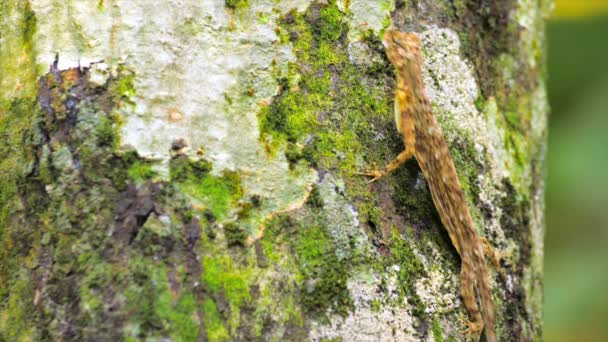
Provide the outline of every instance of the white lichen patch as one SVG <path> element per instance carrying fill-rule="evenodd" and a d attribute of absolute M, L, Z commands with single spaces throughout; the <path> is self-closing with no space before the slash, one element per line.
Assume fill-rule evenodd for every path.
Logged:
<path fill-rule="evenodd" d="M 122 143 L 135 149 L 141 157 L 159 161 L 155 169 L 166 178 L 171 143 L 182 138 L 189 146 L 183 150 L 193 158 L 197 158 L 196 152 L 205 151 L 204 157 L 213 163 L 213 174 L 219 175 L 225 169 L 240 171 L 245 196 L 258 195 L 263 206 L 254 220 L 262 220 L 273 212 L 280 211 L 302 201 L 316 177 L 316 173 L 303 166 L 290 171 L 282 152 L 270 158 L 260 144 L 257 114 L 262 105 L 269 102 L 278 89 L 276 75 L 286 75 L 288 62 L 294 61 L 291 45 L 280 42 L 275 30 L 277 21 L 282 14 L 292 9 L 305 10 L 311 2 L 307 0 L 277 1 L 251 1 L 247 7 L 234 10 L 228 9 L 223 1 L 172 0 L 160 2 L 121 0 L 111 2 L 77 1 L 62 2 L 43 0 L 32 3 L 38 23 L 35 39 L 39 62 L 45 71 L 58 54 L 60 70 L 103 60 L 110 68 L 121 59 L 135 74 L 135 106 L 122 110 Z M 102 69 L 92 73 L 94 81 L 103 81 Z"/>
<path fill-rule="evenodd" d="M 548 120 L 548 113 L 549 113 L 547 92 L 546 87 L 544 82 L 540 82 L 537 87 L 532 96 L 531 127 L 531 141 L 539 142 L 539 143 L 545 144 Z"/>
<path fill-rule="evenodd" d="M 361 255 L 368 255 L 372 253 L 372 247 L 368 238 L 361 229 L 358 218 L 358 214 L 352 204 L 346 196 L 346 192 L 344 182 L 340 179 L 334 178 L 332 174 L 326 173 L 323 178 L 319 183 L 319 192 L 322 199 L 325 216 L 326 228 L 333 240 L 336 246 L 336 255 L 339 260 L 352 258 L 354 253 Z"/>
<path fill-rule="evenodd" d="M 378 53 L 369 48 L 368 44 L 362 41 L 352 41 L 348 46 L 348 53 L 349 59 L 353 64 L 358 65 L 368 65 L 374 63 L 379 63 L 383 62 L 382 56 Z"/>
<path fill-rule="evenodd" d="M 370 273 L 362 270 L 352 275 L 348 282 L 348 289 L 355 308 L 348 316 L 330 315 L 329 322 L 313 322 L 310 337 L 314 342 L 325 339 L 340 338 L 345 341 L 418 341 L 425 340 L 417 328 L 421 322 L 413 316 L 409 298 L 401 295 L 401 286 L 398 276 L 401 271 L 401 265 L 391 265 L 383 273 Z M 460 336 L 466 327 L 464 323 L 466 319 L 454 319 L 453 312 L 461 307 L 459 274 L 451 272 L 445 259 L 435 245 L 430 240 L 427 244 L 432 253 L 430 258 L 416 251 L 415 245 L 411 244 L 414 253 L 422 264 L 424 276 L 419 278 L 414 284 L 414 289 L 430 318 L 438 319 L 444 333 L 451 335 Z M 433 341 L 432 335 L 428 330 L 426 340 Z"/>
<path fill-rule="evenodd" d="M 553 9 L 553 1 L 545 0 L 540 1 L 532 0 L 518 0 L 514 17 L 519 27 L 519 32 L 520 38 L 519 43 L 521 47 L 519 50 L 521 54 L 524 54 L 525 60 L 530 66 L 537 67 L 540 61 L 539 58 L 543 55 L 542 50 L 545 38 L 545 21 L 549 16 Z"/>
<path fill-rule="evenodd" d="M 466 316 L 462 316 L 463 319 L 455 319 L 452 313 L 463 306 L 460 295 L 460 288 L 459 271 L 455 272 L 451 272 L 447 262 L 438 249 L 436 244 L 428 241 L 426 245 L 430 253 L 430 258 L 418 253 L 417 254 L 425 270 L 425 276 L 417 280 L 414 287 L 417 295 L 424 304 L 426 314 L 434 319 L 438 319 L 443 331 L 444 335 L 461 335 L 466 328 L 464 324 Z"/>
<path fill-rule="evenodd" d="M 343 12 L 349 11 L 350 13 L 349 17 L 348 17 L 350 29 L 348 33 L 348 39 L 351 41 L 359 40 L 362 34 L 370 29 L 377 32 L 386 27 L 390 24 L 390 14 L 395 8 L 395 0 L 377 0 L 373 1 L 365 0 L 338 0 L 337 4 Z"/>
<path fill-rule="evenodd" d="M 407 305 L 403 303 L 390 303 L 390 297 L 396 298 L 397 279 L 396 270 L 386 272 L 387 282 L 387 287 L 381 286 L 381 276 L 377 274 L 370 274 L 365 272 L 352 276 L 348 283 L 349 292 L 355 303 L 355 310 L 346 317 L 335 315 L 330 317 L 329 323 L 313 322 L 309 336 L 311 341 L 318 341 L 334 339 L 340 339 L 344 341 L 418 341 L 422 338 L 414 328 L 416 320 L 412 315 Z"/>
<path fill-rule="evenodd" d="M 491 140 L 489 141 L 492 147 L 488 152 L 499 168 L 503 170 L 503 176 L 507 179 L 510 175 L 509 170 L 512 168 L 515 162 L 514 157 L 503 148 L 506 134 L 504 127 L 502 125 L 501 114 L 498 109 L 498 106 L 494 98 L 490 98 L 485 103 L 484 114 L 487 123 L 488 135 Z"/>
<path fill-rule="evenodd" d="M 415 291 L 425 305 L 425 312 L 430 314 L 451 312 L 460 305 L 459 292 L 458 293 L 459 285 L 458 274 L 446 272 L 443 265 L 434 264 L 426 267 L 428 269 L 427 276 L 418 280 L 415 284 Z M 435 261 L 440 260 L 439 253 L 437 252 L 437 258 L 432 259 Z"/>
<path fill-rule="evenodd" d="M 110 69 L 107 63 L 93 63 L 90 68 L 89 73 L 89 81 L 97 86 L 101 86 L 105 85 L 110 76 Z"/>
<path fill-rule="evenodd" d="M 483 121 L 475 106 L 475 101 L 479 95 L 479 91 L 472 68 L 460 55 L 460 41 L 456 32 L 449 29 L 434 27 L 430 27 L 429 29 L 420 33 L 423 46 L 423 76 L 427 93 L 434 106 L 434 114 L 441 120 L 453 122 L 457 129 L 462 129 L 470 131 L 475 131 L 484 125 Z M 449 138 L 451 134 L 457 135 L 459 133 L 443 132 Z"/>

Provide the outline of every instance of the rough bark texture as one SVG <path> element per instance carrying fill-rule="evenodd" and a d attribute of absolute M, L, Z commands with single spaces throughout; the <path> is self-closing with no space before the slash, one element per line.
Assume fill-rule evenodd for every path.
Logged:
<path fill-rule="evenodd" d="M 467 314 L 458 295 L 460 260 L 438 218 L 421 172 L 415 160 L 382 181 L 369 185 L 356 172 L 384 164 L 404 148 L 393 124 L 392 98 L 395 76 L 378 38 L 386 27 L 418 32 L 423 40 L 425 81 L 479 229 L 493 246 L 510 254 L 491 275 L 499 341 L 542 340 L 543 177 L 547 108 L 544 80 L 544 18 L 550 9 L 549 1 L 501 1 L 235 0 L 101 1 L 2 0 L 0 10 L 0 340 L 121 340 L 168 339 L 176 341 L 279 340 L 407 341 L 462 340 Z"/>

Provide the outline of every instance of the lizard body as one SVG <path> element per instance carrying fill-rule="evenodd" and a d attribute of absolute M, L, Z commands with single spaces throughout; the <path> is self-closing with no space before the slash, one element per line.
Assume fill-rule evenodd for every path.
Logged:
<path fill-rule="evenodd" d="M 394 170 L 414 155 L 418 162 L 426 180 L 439 216 L 461 258 L 462 264 L 460 277 L 461 283 L 461 294 L 464 304 L 473 320 L 468 323 L 468 333 L 479 334 L 484 327 L 487 341 L 492 342 L 496 341 L 494 323 L 494 311 L 489 282 L 489 275 L 484 254 L 483 242 L 475 227 L 446 142 L 434 115 L 424 87 L 421 70 L 422 60 L 420 49 L 420 40 L 416 34 L 393 31 L 387 31 L 384 37 L 384 43 L 387 55 L 397 71 L 397 88 L 395 92 L 395 109 L 397 129 L 403 136 L 405 150 L 401 153 L 381 171 L 371 171 L 363 174 L 374 177 L 373 181 Z M 480 298 L 481 312 L 478 307 L 475 295 L 475 287 Z"/>

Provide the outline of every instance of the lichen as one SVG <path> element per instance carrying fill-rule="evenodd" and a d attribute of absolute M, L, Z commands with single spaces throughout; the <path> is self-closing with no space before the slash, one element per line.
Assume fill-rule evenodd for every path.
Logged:
<path fill-rule="evenodd" d="M 421 335 L 413 328 L 416 324 L 409 307 L 395 297 L 393 292 L 398 283 L 395 275 L 389 268 L 381 273 L 369 273 L 369 270 L 360 270 L 349 279 L 348 286 L 350 294 L 356 304 L 354 309 L 346 317 L 338 316 L 333 316 L 329 323 L 313 321 L 310 339 L 315 340 L 327 340 L 350 341 L 359 339 L 363 336 L 375 340 L 422 340 Z"/>
<path fill-rule="evenodd" d="M 286 73 L 288 61 L 293 59 L 289 46 L 277 42 L 276 23 L 281 14 L 292 8 L 304 9 L 308 1 L 271 3 L 232 0 L 210 3 L 188 1 L 176 4 L 172 1 L 160 7 L 137 3 L 102 4 L 103 11 L 93 6 L 76 6 L 70 2 L 60 5 L 37 2 L 32 5 L 40 19 L 38 24 L 41 28 L 33 37 L 40 52 L 36 59 L 45 68 L 54 62 L 55 51 L 61 50 L 57 68 L 64 69 L 77 65 L 88 66 L 94 61 L 104 60 L 104 69 L 95 62 L 94 83 L 106 77 L 105 64 L 111 79 L 119 68 L 128 65 L 133 74 L 114 79 L 110 84 L 111 92 L 124 96 L 123 107 L 116 111 L 120 119 L 119 134 L 115 135 L 118 145 L 135 151 L 144 159 L 153 162 L 154 180 L 169 180 L 173 141 L 183 140 L 183 154 L 194 160 L 202 158 L 213 163 L 212 175 L 220 178 L 225 171 L 240 174 L 243 191 L 264 199 L 260 208 L 248 218 L 244 225 L 251 240 L 259 233 L 258 228 L 268 216 L 284 211 L 302 201 L 315 176 L 314 172 L 303 167 L 292 168 L 282 154 L 277 158 L 258 158 L 264 151 L 258 143 L 256 113 L 276 91 L 277 82 L 272 73 Z M 162 32 L 169 45 L 160 44 L 157 36 L 142 32 Z M 170 46 L 191 46 L 183 49 L 184 54 L 165 47 Z M 249 49 L 242 46 L 244 40 L 253 44 Z M 230 70 L 226 69 L 225 60 L 230 60 Z M 282 188 L 275 188 L 276 184 L 283 184 Z M 150 18 L 141 22 L 140 17 Z M 326 17 L 332 21 L 330 12 Z"/>
<path fill-rule="evenodd" d="M 454 317 L 467 316 L 457 300 L 458 256 L 437 217 L 420 169 L 413 160 L 387 178 L 370 185 L 357 172 L 384 164 L 404 148 L 394 126 L 392 108 L 394 73 L 385 57 L 378 33 L 389 25 L 394 2 L 336 1 L 256 1 L 230 1 L 210 3 L 170 1 L 160 7 L 139 3 L 49 6 L 45 1 L 15 3 L 2 8 L 2 28 L 0 116 L 0 283 L 9 284 L 0 291 L 0 339 L 94 339 L 100 336 L 120 340 L 160 339 L 193 340 L 205 335 L 210 341 L 335 339 L 350 340 L 362 335 L 385 339 L 460 338 L 462 327 Z M 498 245 L 514 245 L 517 268 L 507 268 L 507 276 L 528 279 L 526 292 L 539 283 L 539 229 L 533 231 L 535 243 L 519 243 L 542 223 L 542 187 L 521 185 L 531 175 L 537 184 L 543 146 L 528 145 L 528 131 L 538 140 L 545 135 L 546 96 L 543 87 L 532 82 L 520 88 L 521 61 L 541 62 L 540 20 L 522 3 L 515 15 L 529 32 L 535 56 L 515 54 L 509 42 L 514 31 L 500 22 L 477 41 L 469 30 L 514 3 L 486 7 L 490 12 L 471 12 L 473 2 L 457 1 L 453 8 L 440 4 L 446 24 L 468 29 L 457 31 L 430 25 L 420 29 L 425 55 L 424 75 L 433 107 L 446 136 L 467 197 L 480 231 Z M 539 304 L 520 295 L 524 285 L 504 287 L 501 277 L 492 277 L 499 326 L 507 318 L 538 311 Z M 530 321 L 524 329 L 535 332 L 536 321 Z M 413 13 L 415 6 L 408 5 L 400 13 Z"/>
<path fill-rule="evenodd" d="M 354 42 L 367 34 L 368 30 L 372 30 L 374 32 L 378 32 L 386 28 L 391 24 L 390 13 L 395 10 L 395 0 L 367 1 L 337 0 L 337 6 L 343 11 L 349 13 L 348 17 L 349 25 L 349 40 Z"/>

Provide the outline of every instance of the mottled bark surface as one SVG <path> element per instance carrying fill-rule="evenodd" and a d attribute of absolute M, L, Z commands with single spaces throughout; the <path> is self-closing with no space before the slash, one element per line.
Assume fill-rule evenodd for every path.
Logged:
<path fill-rule="evenodd" d="M 491 275 L 499 341 L 541 340 L 544 166 L 547 108 L 544 80 L 544 18 L 550 9 L 548 1 L 280 1 L 265 0 L 197 1 L 13 1 L 0 4 L 0 340 L 155 340 L 194 341 L 263 340 L 424 341 L 462 340 L 467 316 L 458 293 L 460 260 L 438 218 L 422 173 L 415 161 L 371 186 L 356 172 L 384 164 L 404 148 L 393 122 L 392 91 L 396 79 L 379 38 L 386 27 L 419 33 L 423 42 L 424 76 L 432 106 L 445 135 L 480 234 L 509 255 Z"/>

